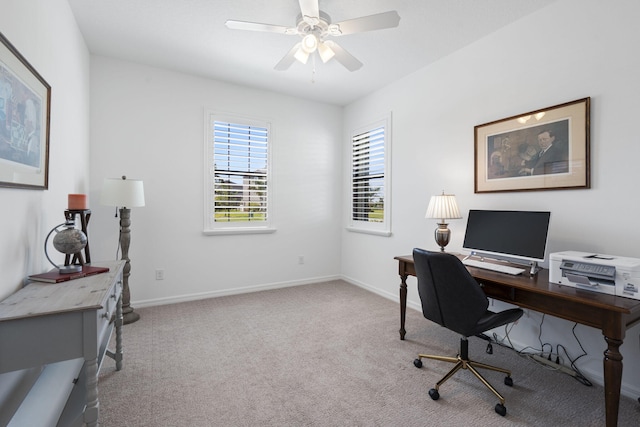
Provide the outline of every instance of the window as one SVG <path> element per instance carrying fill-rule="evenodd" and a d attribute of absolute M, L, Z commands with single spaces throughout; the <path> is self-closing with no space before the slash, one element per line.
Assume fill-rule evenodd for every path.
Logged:
<path fill-rule="evenodd" d="M 351 136 L 351 195 L 350 230 L 390 236 L 390 180 L 389 171 L 390 145 L 389 118 L 353 132 Z"/>
<path fill-rule="evenodd" d="M 269 144 L 270 128 L 268 123 L 249 119 L 225 117 L 208 112 L 206 120 L 207 126 L 205 176 L 207 181 L 205 187 L 205 234 L 271 232 L 269 213 Z"/>

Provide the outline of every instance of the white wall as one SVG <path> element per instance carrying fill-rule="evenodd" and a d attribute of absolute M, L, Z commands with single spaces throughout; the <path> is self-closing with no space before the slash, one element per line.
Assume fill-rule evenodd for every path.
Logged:
<path fill-rule="evenodd" d="M 637 129 L 640 57 L 633 49 L 640 41 L 636 17 L 640 15 L 640 3 L 634 0 L 603 2 L 596 0 L 567 0 L 560 1 L 493 34 L 408 77 L 370 95 L 345 108 L 345 133 L 363 123 L 388 111 L 393 111 L 393 236 L 389 238 L 342 232 L 342 273 L 349 280 L 397 300 L 399 280 L 394 255 L 410 254 L 414 246 L 437 250 L 433 237 L 436 221 L 423 218 L 430 196 L 444 191 L 456 194 L 462 213 L 474 208 L 550 210 L 552 214 L 548 251 L 555 252 L 568 249 L 640 258 L 640 228 L 636 225 L 640 202 L 633 192 L 640 175 L 637 160 L 640 156 L 640 145 Z M 591 96 L 591 189 L 505 193 L 474 194 L 474 126 L 480 124 L 582 98 Z M 638 344 L 639 326 L 627 331 L 627 339 L 621 348 L 625 361 L 622 392 L 637 397 L 640 393 L 640 350 Z M 593 379 L 601 382 L 604 342 L 600 331 L 579 325 L 576 332 L 589 354 L 577 364 Z M 565 345 L 573 357 L 582 354 L 571 332 L 572 323 L 547 317 L 542 328 L 544 341 Z M 523 345 L 539 346 L 537 335 L 542 317 L 537 313 L 530 313 L 513 330 L 512 339 Z M 464 219 L 451 221 L 452 239 L 447 250 L 460 252 L 466 223 L 466 213 Z M 409 305 L 416 309 L 420 307 L 414 279 L 409 284 Z M 420 325 L 407 325 L 408 335 Z M 348 147 L 345 143 L 343 154 L 348 159 Z M 343 188 L 348 189 L 346 175 Z"/>
<path fill-rule="evenodd" d="M 324 105 L 100 57 L 90 58 L 65 0 L 0 0 L 0 30 L 52 86 L 50 173 L 50 188 L 46 191 L 0 188 L 0 272 L 0 299 L 17 290 L 27 275 L 48 269 L 41 249 L 47 232 L 62 220 L 68 193 L 88 193 L 93 214 L 89 229 L 93 261 L 115 258 L 118 224 L 112 209 L 98 205 L 102 178 L 124 175 L 144 180 L 148 206 L 132 210 L 132 302 L 140 305 L 312 281 L 339 275 L 396 300 L 399 281 L 393 255 L 408 254 L 414 246 L 436 249 L 432 237 L 435 221 L 423 219 L 428 199 L 443 190 L 457 194 L 461 209 L 482 208 L 547 209 L 553 212 L 549 251 L 572 249 L 640 257 L 636 211 L 640 202 L 629 193 L 640 176 L 636 163 L 640 150 L 635 124 L 640 58 L 633 49 L 640 41 L 635 18 L 640 11 L 637 1 L 562 0 L 344 109 Z M 473 125 L 580 98 L 592 97 L 592 189 L 479 195 L 473 193 Z M 202 198 L 203 110 L 207 108 L 269 118 L 274 128 L 274 220 L 278 231 L 272 235 L 203 237 L 202 233 Z M 341 225 L 348 188 L 342 158 L 348 158 L 348 131 L 393 111 L 393 237 L 387 238 L 345 232 Z M 636 397 L 640 392 L 638 326 L 628 331 L 622 350 L 625 361 L 622 391 Z M 600 375 L 604 345 L 600 332 L 580 325 L 576 331 L 589 354 L 578 365 L 597 380 Z M 543 340 L 566 345 L 575 358 L 579 353 L 568 322 L 546 318 L 543 327 Z M 540 315 L 531 313 L 513 329 L 515 340 L 536 346 Z M 453 234 L 450 250 L 460 250 L 465 221 L 451 222 Z M 419 307 L 414 281 L 410 283 L 409 304 Z M 155 282 L 154 270 L 164 268 L 167 279 Z M 306 264 L 297 265 L 298 255 L 305 255 Z M 407 325 L 409 333 L 420 325 Z M 604 213 L 613 206 L 615 214 Z"/>
<path fill-rule="evenodd" d="M 99 195 L 103 179 L 124 176 L 144 180 L 146 207 L 132 209 L 130 296 L 134 307 L 288 284 L 297 284 L 338 277 L 340 270 L 341 128 L 342 108 L 307 101 L 102 57 L 91 58 L 91 195 L 93 216 L 89 228 L 92 260 L 114 259 L 117 246 L 118 220 L 114 218 L 115 209 L 99 206 Z M 220 236 L 203 236 L 204 109 L 209 109 L 265 119 L 271 122 L 272 138 L 273 193 L 270 200 L 273 224 L 278 230 L 272 234 Z M 165 280 L 155 281 L 155 269 L 165 269 Z M 304 256 L 304 265 L 298 265 L 298 255 Z"/>
<path fill-rule="evenodd" d="M 67 194 L 72 193 L 83 193 L 89 189 L 89 54 L 66 0 L 0 0 L 0 31 L 51 86 L 51 107 L 49 185 L 49 190 L 29 190 L 10 188 L 0 188 L 0 233 L 2 240 L 0 252 L 0 300 L 19 289 L 29 274 L 40 273 L 53 267 L 45 260 L 43 249 L 44 240 L 50 229 L 64 221 L 64 211 L 67 207 Z M 51 255 L 55 262 L 63 263 L 64 258 L 50 246 Z"/>

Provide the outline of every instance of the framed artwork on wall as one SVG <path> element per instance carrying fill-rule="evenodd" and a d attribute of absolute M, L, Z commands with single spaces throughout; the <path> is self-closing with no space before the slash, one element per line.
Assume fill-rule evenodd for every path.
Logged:
<path fill-rule="evenodd" d="M 0 32 L 0 186 L 30 189 L 48 189 L 48 182 L 50 105 L 51 88 L 47 83 L 9 41 Z"/>
<path fill-rule="evenodd" d="M 475 178 L 474 193 L 566 189 L 581 189 L 590 188 L 590 97 L 475 126 L 474 131 L 475 136 L 474 159 Z"/>

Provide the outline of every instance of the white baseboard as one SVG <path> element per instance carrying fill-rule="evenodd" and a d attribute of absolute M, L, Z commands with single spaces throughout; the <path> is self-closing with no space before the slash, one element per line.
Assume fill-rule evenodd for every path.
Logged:
<path fill-rule="evenodd" d="M 364 283 L 351 278 L 346 276 L 342 276 L 341 279 L 349 283 L 362 288 L 385 298 L 393 301 L 399 304 L 399 289 L 397 293 L 392 293 L 380 290 L 380 289 L 372 287 Z M 421 312 L 422 308 L 420 304 L 407 300 L 407 307 L 415 310 Z"/>
<path fill-rule="evenodd" d="M 171 304 L 198 300 L 225 296 L 283 288 L 310 284 L 335 280 L 340 280 L 342 276 L 336 275 L 334 276 L 316 277 L 303 280 L 299 280 L 283 282 L 278 282 L 266 284 L 249 286 L 198 293 L 187 294 L 163 298 L 157 298 L 145 300 L 140 300 L 132 301 L 130 304 L 138 308 Z"/>
<path fill-rule="evenodd" d="M 346 276 L 341 276 L 341 279 L 349 283 L 381 296 L 392 301 L 399 302 L 399 294 L 394 294 L 389 292 L 383 291 L 377 288 L 372 287 L 364 283 L 351 278 Z"/>

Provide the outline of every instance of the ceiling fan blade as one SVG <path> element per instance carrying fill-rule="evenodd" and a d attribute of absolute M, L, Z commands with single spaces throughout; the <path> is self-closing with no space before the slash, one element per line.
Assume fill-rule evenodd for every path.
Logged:
<path fill-rule="evenodd" d="M 387 12 L 358 18 L 356 18 L 329 25 L 329 33 L 333 36 L 337 36 L 356 33 L 383 29 L 396 27 L 399 25 L 400 17 L 396 10 Z"/>
<path fill-rule="evenodd" d="M 310 25 L 314 26 L 319 23 L 319 18 L 320 14 L 319 9 L 319 0 L 299 0 L 299 3 L 303 20 Z"/>
<path fill-rule="evenodd" d="M 288 69 L 296 60 L 295 56 L 296 52 L 300 49 L 301 43 L 297 43 L 276 65 L 273 69 L 280 71 L 284 71 Z"/>
<path fill-rule="evenodd" d="M 265 32 L 279 33 L 284 34 L 291 34 L 291 28 L 283 26 L 260 23 L 249 22 L 245 21 L 227 20 L 225 23 L 226 26 L 231 29 L 242 30 Z M 295 35 L 295 28 L 294 33 Z"/>
<path fill-rule="evenodd" d="M 362 63 L 352 55 L 336 43 L 330 40 L 328 40 L 323 43 L 326 45 L 332 50 L 334 54 L 334 58 L 350 71 L 355 71 L 362 67 Z"/>

